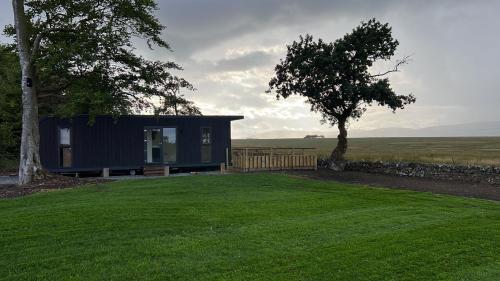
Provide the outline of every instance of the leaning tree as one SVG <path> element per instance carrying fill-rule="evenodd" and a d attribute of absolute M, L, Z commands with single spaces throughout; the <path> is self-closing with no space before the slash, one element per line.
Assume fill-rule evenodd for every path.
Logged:
<path fill-rule="evenodd" d="M 162 96 L 163 82 L 174 77 L 169 71 L 182 69 L 173 62 L 150 61 L 136 54 L 134 43 L 144 40 L 149 48 L 155 46 L 166 49 L 170 49 L 168 44 L 161 38 L 164 27 L 154 15 L 157 6 L 154 0 L 12 0 L 14 15 L 14 25 L 6 26 L 4 33 L 15 38 L 22 74 L 22 125 L 19 172 L 19 183 L 24 184 L 44 177 L 39 154 L 39 131 L 38 124 L 39 104 L 50 104 L 50 112 L 65 116 L 69 116 L 80 113 L 87 113 L 91 116 L 104 113 L 117 115 L 141 110 L 152 106 L 150 97 Z"/>
<path fill-rule="evenodd" d="M 322 122 L 338 126 L 339 131 L 338 142 L 330 157 L 329 168 L 336 170 L 342 170 L 345 165 L 345 155 L 347 148 L 347 132 L 346 125 L 351 119 L 355 120 L 359 119 L 369 106 L 375 103 L 381 106 L 386 106 L 394 111 L 416 101 L 414 95 L 397 95 L 391 87 L 387 75 L 399 71 L 400 66 L 407 63 L 408 57 L 398 61 L 392 69 L 375 74 L 370 71 L 374 63 L 381 60 L 389 60 L 394 54 L 399 42 L 392 37 L 392 31 L 388 24 L 383 24 L 372 18 L 367 22 L 363 22 L 350 33 L 332 43 L 326 43 L 322 40 L 314 41 L 312 36 L 308 34 L 287 46 L 287 55 L 275 68 L 276 75 L 270 80 L 268 92 L 275 92 L 278 98 L 287 98 L 292 95 L 304 96 L 314 112 L 319 112 L 322 116 Z"/>

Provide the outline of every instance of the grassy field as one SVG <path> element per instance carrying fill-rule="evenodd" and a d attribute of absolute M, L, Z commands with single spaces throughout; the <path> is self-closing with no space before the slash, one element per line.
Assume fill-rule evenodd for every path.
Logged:
<path fill-rule="evenodd" d="M 273 174 L 173 177 L 166 179 L 121 181 L 98 186 L 38 194 L 12 200 L 0 200 L 0 280 L 287 280 L 497 280 L 500 273 L 500 205 L 494 202 L 404 191 L 391 190 L 302 179 Z"/>
<path fill-rule="evenodd" d="M 434 163 L 447 163 L 481 165 L 500 165 L 500 137 L 466 137 L 462 138 L 357 138 L 349 139 L 349 148 L 347 154 L 347 158 L 353 160 L 369 160 L 400 161 Z M 314 139 L 310 140 L 302 139 L 238 139 L 232 141 L 233 147 L 258 146 L 283 147 L 310 147 L 317 148 L 317 153 L 323 156 L 327 156 L 335 146 L 337 141 L 336 139 Z"/>

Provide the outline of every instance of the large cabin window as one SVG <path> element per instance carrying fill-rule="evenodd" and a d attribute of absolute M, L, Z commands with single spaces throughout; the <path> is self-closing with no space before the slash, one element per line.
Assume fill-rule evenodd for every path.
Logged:
<path fill-rule="evenodd" d="M 207 127 L 205 127 L 201 129 L 201 147 L 202 145 L 201 152 L 201 161 L 204 162 L 211 162 L 212 160 L 212 139 L 211 128 Z"/>
<path fill-rule="evenodd" d="M 168 128 L 148 128 L 144 130 L 144 155 L 145 163 L 153 164 L 154 163 L 158 164 L 163 163 L 171 163 L 176 162 L 176 128 Z"/>
<path fill-rule="evenodd" d="M 68 168 L 72 166 L 72 157 L 71 136 L 71 129 L 69 128 L 59 128 L 59 162 L 61 167 L 64 168 Z"/>
<path fill-rule="evenodd" d="M 176 128 L 163 128 L 163 159 L 164 163 L 169 163 L 176 162 Z"/>

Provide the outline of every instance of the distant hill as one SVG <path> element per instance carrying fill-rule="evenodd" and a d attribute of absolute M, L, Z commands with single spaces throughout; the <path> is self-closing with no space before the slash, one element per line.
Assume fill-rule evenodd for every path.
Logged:
<path fill-rule="evenodd" d="M 500 136 L 500 121 L 496 122 L 481 122 L 473 123 L 438 126 L 429 127 L 417 129 L 403 128 L 385 128 L 370 130 L 352 130 L 349 134 L 353 137 L 451 137 L 484 136 Z"/>
<path fill-rule="evenodd" d="M 436 126 L 417 129 L 405 128 L 384 128 L 369 130 L 349 130 L 349 137 L 447 137 L 500 136 L 500 121 L 495 121 L 493 122 L 478 122 L 472 123 Z M 264 139 L 281 138 L 301 138 L 305 135 L 312 135 L 310 134 L 323 135 L 326 137 L 336 137 L 337 132 L 335 127 L 330 130 L 304 131 L 305 130 L 279 130 L 263 132 L 249 137 L 250 138 Z"/>

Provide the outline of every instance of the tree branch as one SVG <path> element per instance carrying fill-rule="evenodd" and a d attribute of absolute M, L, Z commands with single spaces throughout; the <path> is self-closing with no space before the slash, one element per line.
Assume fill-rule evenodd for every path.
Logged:
<path fill-rule="evenodd" d="M 42 97 L 54 95 L 60 95 L 60 92 L 66 89 L 70 86 L 70 83 L 67 81 L 62 81 L 58 84 L 49 85 L 45 87 L 39 89 L 38 93 L 39 93 L 38 97 Z"/>
<path fill-rule="evenodd" d="M 40 99 L 51 97 L 63 97 L 59 94 L 55 93 L 49 93 L 45 94 L 39 94 L 37 97 Z"/>
<path fill-rule="evenodd" d="M 54 32 L 75 32 L 75 30 L 74 29 L 66 28 L 49 28 L 47 29 L 42 31 L 36 35 L 31 52 L 31 54 L 30 58 L 33 59 L 40 47 L 41 40 L 48 34 Z"/>
<path fill-rule="evenodd" d="M 30 58 L 33 59 L 37 52 L 40 46 L 40 43 L 43 37 L 42 33 L 40 33 L 36 35 L 33 45 Z"/>
<path fill-rule="evenodd" d="M 374 78 L 384 76 L 391 73 L 398 72 L 399 72 L 399 67 L 400 67 L 408 63 L 409 63 L 410 59 L 411 56 L 406 56 L 401 59 L 396 61 L 396 65 L 391 69 L 384 72 L 369 76 L 370 78 Z"/>

